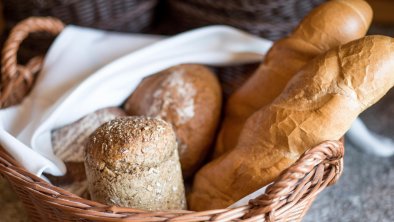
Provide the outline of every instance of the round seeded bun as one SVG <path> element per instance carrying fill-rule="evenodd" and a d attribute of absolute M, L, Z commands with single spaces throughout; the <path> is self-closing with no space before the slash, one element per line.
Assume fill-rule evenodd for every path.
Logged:
<path fill-rule="evenodd" d="M 184 189 L 175 136 L 171 125 L 160 119 L 156 118 L 131 116 L 133 117 L 121 117 L 106 123 L 101 126 L 90 136 L 86 146 L 86 151 L 85 166 L 89 185 L 89 189 L 92 199 L 103 203 L 125 207 L 130 207 L 151 210 L 182 209 L 186 209 L 186 203 Z"/>

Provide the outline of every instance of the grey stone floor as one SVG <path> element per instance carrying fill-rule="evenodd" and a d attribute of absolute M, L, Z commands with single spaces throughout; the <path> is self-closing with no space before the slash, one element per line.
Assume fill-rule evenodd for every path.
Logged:
<path fill-rule="evenodd" d="M 338 183 L 322 192 L 312 206 L 304 221 L 311 222 L 319 221 L 320 222 L 336 221 L 347 222 L 390 222 L 394 221 L 394 157 L 387 158 L 377 157 L 358 150 L 349 143 L 345 144 L 345 163 L 344 172 Z M 392 89 L 382 100 L 362 114 L 361 117 L 371 130 L 394 140 L 394 89 Z"/>
<path fill-rule="evenodd" d="M 394 221 L 394 158 L 382 158 L 376 157 L 360 152 L 348 143 L 346 144 L 345 165 L 344 172 L 338 183 L 331 187 L 325 189 L 318 197 L 305 217 L 304 221 L 309 222 L 330 222 L 334 221 L 347 222 L 389 222 Z"/>

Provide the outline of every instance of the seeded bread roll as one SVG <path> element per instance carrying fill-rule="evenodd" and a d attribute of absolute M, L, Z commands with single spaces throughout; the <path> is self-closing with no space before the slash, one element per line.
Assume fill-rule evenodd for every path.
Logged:
<path fill-rule="evenodd" d="M 66 176 L 56 176 L 46 175 L 51 182 L 51 183 L 77 195 L 86 197 L 87 191 L 87 184 L 84 165 L 84 152 L 85 144 L 89 136 L 101 125 L 106 122 L 121 116 L 126 116 L 125 112 L 122 109 L 115 107 L 101 109 L 89 114 L 75 122 L 52 131 L 51 134 L 51 138 L 54 154 L 64 161 L 67 168 Z"/>
<path fill-rule="evenodd" d="M 215 75 L 207 68 L 201 65 L 177 65 L 145 79 L 141 83 L 127 101 L 125 105 L 126 112 L 130 115 L 142 115 L 154 117 L 159 117 L 172 124 L 176 132 L 178 143 L 178 148 L 182 169 L 183 175 L 187 177 L 191 176 L 200 165 L 206 154 L 213 140 L 220 115 L 221 105 L 221 90 L 220 85 Z"/>
<path fill-rule="evenodd" d="M 147 117 L 121 117 L 106 123 L 101 126 L 90 136 L 86 146 L 86 152 L 85 165 L 89 187 L 89 191 L 93 200 L 106 204 L 127 207 L 150 210 L 185 209 L 186 203 L 183 182 L 177 149 L 177 145 L 175 135 L 171 125 L 160 119 Z"/>

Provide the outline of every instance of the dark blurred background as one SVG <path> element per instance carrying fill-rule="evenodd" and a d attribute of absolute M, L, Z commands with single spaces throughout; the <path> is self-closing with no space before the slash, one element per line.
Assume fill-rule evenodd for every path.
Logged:
<path fill-rule="evenodd" d="M 0 45 L 2 45 L 12 27 L 20 21 L 31 16 L 53 16 L 61 19 L 64 23 L 93 28 L 122 32 L 172 35 L 198 27 L 215 24 L 224 24 L 236 27 L 267 39 L 276 40 L 287 35 L 310 10 L 326 0 L 1 0 L 0 27 Z M 351 144 L 346 143 L 345 172 L 338 184 L 326 190 L 319 196 L 306 217 L 304 221 L 394 221 L 394 163 L 394 158 L 387 158 L 375 157 L 357 150 Z M 387 96 L 379 103 L 361 116 L 371 129 L 387 136 L 394 135 L 393 118 L 394 93 L 392 89 Z M 368 0 L 374 10 L 374 20 L 368 34 L 382 34 L 394 37 L 394 0 Z M 9 187 L 5 181 L 0 181 L 0 197 L 2 221 L 27 221 L 22 205 L 11 192 Z M 54 38 L 44 33 L 38 33 L 33 35 L 23 43 L 18 55 L 18 59 L 21 65 L 36 55 L 44 54 Z M 252 64 L 245 67 L 234 67 L 230 69 L 217 71 L 225 73 L 221 78 L 225 93 L 229 94 L 244 81 L 247 76 L 231 75 L 231 73 L 251 73 L 258 65 Z"/>

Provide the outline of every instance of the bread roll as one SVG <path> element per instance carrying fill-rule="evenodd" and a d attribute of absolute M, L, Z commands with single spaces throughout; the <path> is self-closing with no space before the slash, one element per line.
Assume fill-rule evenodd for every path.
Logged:
<path fill-rule="evenodd" d="M 336 140 L 343 136 L 357 116 L 364 110 L 379 100 L 394 85 L 394 39 L 382 36 L 370 36 L 349 43 L 329 51 L 315 59 L 302 68 L 286 87 L 279 97 L 269 105 L 262 108 L 253 114 L 246 122 L 236 148 L 203 167 L 196 175 L 190 201 L 191 210 L 202 210 L 226 207 L 246 195 L 271 182 L 285 169 L 297 160 L 303 152 L 325 140 Z"/>
<path fill-rule="evenodd" d="M 372 11 L 368 4 L 361 0 L 333 0 L 325 3 L 310 12 L 293 32 L 290 36 L 275 43 L 267 54 L 263 62 L 253 76 L 238 90 L 230 97 L 226 109 L 225 118 L 220 131 L 215 149 L 215 156 L 219 156 L 225 152 L 234 148 L 238 140 L 239 135 L 247 118 L 260 108 L 270 103 L 279 95 L 293 75 L 310 60 L 332 48 L 356 39 L 363 37 L 367 31 L 372 18 Z"/>
<path fill-rule="evenodd" d="M 101 124 L 121 116 L 125 116 L 125 113 L 121 108 L 111 107 L 98 110 L 86 116 L 75 122 L 60 128 L 56 129 L 51 132 L 51 138 L 54 154 L 64 161 L 67 168 L 67 173 L 63 176 L 53 176 L 46 174 L 47 178 L 51 181 L 51 183 L 79 196 L 86 196 L 87 190 L 87 184 L 84 165 L 84 152 L 85 144 L 88 138 Z"/>
<path fill-rule="evenodd" d="M 172 129 L 171 125 L 160 119 L 145 117 L 121 117 L 104 124 L 97 129 L 90 137 L 86 145 L 86 155 L 85 164 L 90 193 L 92 199 L 105 204 L 149 210 L 186 209 L 186 203 L 183 183 L 176 142 L 175 134 Z"/>
<path fill-rule="evenodd" d="M 199 65 L 178 65 L 161 72 L 148 78 L 144 79 L 125 104 L 125 110 L 130 115 L 142 115 L 154 117 L 159 117 L 172 124 L 176 133 L 178 142 L 178 147 L 183 175 L 187 177 L 191 176 L 200 165 L 213 141 L 219 118 L 221 109 L 221 91 L 219 83 L 215 75 L 206 67 Z"/>

